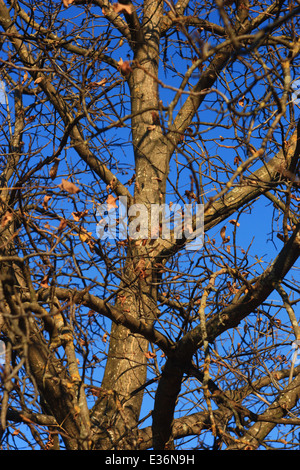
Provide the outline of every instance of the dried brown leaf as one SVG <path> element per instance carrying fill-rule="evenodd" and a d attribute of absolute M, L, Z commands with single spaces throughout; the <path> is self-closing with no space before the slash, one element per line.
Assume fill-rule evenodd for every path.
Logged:
<path fill-rule="evenodd" d="M 71 194 L 75 194 L 79 192 L 80 190 L 75 184 L 67 180 L 63 179 L 62 179 L 61 183 L 59 186 L 61 189 L 66 191 Z"/>
<path fill-rule="evenodd" d="M 46 211 L 48 208 L 48 201 L 53 197 L 50 195 L 46 195 L 44 198 L 42 205 L 42 206 Z"/>
<path fill-rule="evenodd" d="M 45 77 L 41 76 L 37 78 L 34 82 L 35 85 L 39 83 L 40 83 L 43 79 Z"/>
<path fill-rule="evenodd" d="M 59 164 L 59 160 L 57 159 L 54 164 L 51 168 L 49 172 L 49 174 L 52 180 L 54 180 L 56 177 Z"/>
<path fill-rule="evenodd" d="M 75 221 L 77 222 L 81 219 L 88 214 L 88 210 L 87 209 L 83 211 L 72 212 L 72 215 Z"/>
<path fill-rule="evenodd" d="M 87 232 L 87 230 L 82 227 L 80 232 L 79 237 L 82 242 L 87 242 L 91 240 L 92 233 L 91 232 Z"/>
<path fill-rule="evenodd" d="M 72 4 L 74 0 L 62 0 L 63 2 L 64 7 L 67 8 Z"/>
<path fill-rule="evenodd" d="M 220 234 L 223 241 L 223 243 L 226 237 L 226 226 L 223 226 L 220 231 Z"/>
<path fill-rule="evenodd" d="M 234 159 L 234 164 L 238 166 L 242 161 L 242 159 L 238 156 L 237 155 Z"/>
<path fill-rule="evenodd" d="M 22 83 L 22 85 L 27 81 L 28 77 L 28 73 L 29 72 L 25 71 L 21 85 Z"/>
<path fill-rule="evenodd" d="M 67 220 L 63 219 L 60 222 L 58 229 L 57 228 L 58 232 L 64 231 L 63 230 L 66 228 L 67 224 Z"/>
<path fill-rule="evenodd" d="M 228 221 L 230 222 L 228 223 L 234 224 L 232 225 L 240 226 L 240 223 L 238 222 L 236 221 L 238 220 L 232 219 Z"/>
<path fill-rule="evenodd" d="M 156 356 L 156 354 L 150 351 L 149 351 L 145 353 L 144 354 L 147 359 L 155 358 Z"/>
<path fill-rule="evenodd" d="M 281 241 L 285 241 L 284 235 L 280 233 L 277 233 L 277 238 L 281 240 Z"/>
<path fill-rule="evenodd" d="M 123 60 L 121 57 L 118 63 L 118 67 L 120 71 L 123 76 L 129 75 L 132 71 L 132 69 L 130 65 L 129 61 L 123 61 Z"/>
<path fill-rule="evenodd" d="M 9 223 L 13 218 L 13 214 L 9 211 L 7 211 L 4 215 L 1 220 L 1 227 L 3 227 Z"/>
<path fill-rule="evenodd" d="M 107 198 L 106 203 L 108 205 L 112 207 L 110 208 L 117 208 L 118 206 L 117 207 L 116 201 L 118 198 L 113 196 L 113 195 L 110 194 Z"/>
<path fill-rule="evenodd" d="M 49 274 L 45 275 L 40 284 L 41 287 L 44 288 L 48 288 L 49 286 L 48 282 L 49 280 L 49 275 L 47 275 Z"/>

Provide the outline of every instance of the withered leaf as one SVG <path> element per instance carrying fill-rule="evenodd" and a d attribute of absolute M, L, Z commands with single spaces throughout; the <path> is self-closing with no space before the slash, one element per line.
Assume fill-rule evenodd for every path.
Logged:
<path fill-rule="evenodd" d="M 283 234 L 279 233 L 277 233 L 277 238 L 281 240 L 282 241 L 286 240 L 285 239 Z"/>
<path fill-rule="evenodd" d="M 234 164 L 237 165 L 239 165 L 242 161 L 242 160 L 239 156 L 235 156 L 234 160 Z"/>
<path fill-rule="evenodd" d="M 240 223 L 238 222 L 236 221 L 238 220 L 232 219 L 228 221 L 230 222 L 228 223 L 234 224 L 232 225 L 240 226 Z"/>
<path fill-rule="evenodd" d="M 46 211 L 48 208 L 48 201 L 53 197 L 50 195 L 45 195 L 42 205 L 42 206 Z"/>
<path fill-rule="evenodd" d="M 129 61 L 123 61 L 123 60 L 121 57 L 118 63 L 119 69 L 122 75 L 124 76 L 129 75 L 132 71 L 132 69 L 130 65 Z"/>
<path fill-rule="evenodd" d="M 63 4 L 65 8 L 68 8 L 69 5 L 73 3 L 74 0 L 63 0 Z"/>
<path fill-rule="evenodd" d="M 62 179 L 61 183 L 59 186 L 61 189 L 66 191 L 71 194 L 77 194 L 80 190 L 75 184 L 67 180 L 63 179 Z"/>
<path fill-rule="evenodd" d="M 220 234 L 222 239 L 222 243 L 225 244 L 229 242 L 230 240 L 230 235 L 226 237 L 226 226 L 223 226 L 221 230 L 220 229 Z"/>
<path fill-rule="evenodd" d="M 226 237 L 226 226 L 223 226 L 220 231 L 220 234 L 223 241 L 223 243 Z"/>
<path fill-rule="evenodd" d="M 150 351 L 149 351 L 145 353 L 144 354 L 147 359 L 155 358 L 156 356 L 156 354 Z"/>
<path fill-rule="evenodd" d="M 104 78 L 99 81 L 95 81 L 88 83 L 87 88 L 96 88 L 102 86 L 104 86 L 107 81 L 107 78 Z"/>
<path fill-rule="evenodd" d="M 58 229 L 57 228 L 58 232 L 59 232 L 63 231 L 66 227 L 67 225 L 67 221 L 64 219 L 63 218 L 60 222 Z"/>
<path fill-rule="evenodd" d="M 34 82 L 34 84 L 36 84 L 40 83 L 43 79 L 45 77 L 41 76 L 37 78 Z"/>
<path fill-rule="evenodd" d="M 13 218 L 13 216 L 12 212 L 8 211 L 4 214 L 4 215 L 1 220 L 1 227 L 3 227 L 9 223 Z"/>
<path fill-rule="evenodd" d="M 28 78 L 28 74 L 27 70 L 24 74 L 23 79 L 21 84 L 23 85 L 27 80 Z"/>
<path fill-rule="evenodd" d="M 56 160 L 54 164 L 51 168 L 49 172 L 49 174 L 52 180 L 54 180 L 56 178 L 59 162 L 59 160 Z"/>
<path fill-rule="evenodd" d="M 87 209 L 83 211 L 72 212 L 72 215 L 75 221 L 77 222 L 86 215 L 88 214 L 88 210 Z"/>
<path fill-rule="evenodd" d="M 49 286 L 48 282 L 49 280 L 49 275 L 47 275 L 49 274 L 45 275 L 40 284 L 41 287 L 44 288 L 48 288 Z"/>
<path fill-rule="evenodd" d="M 88 244 L 90 240 L 91 241 L 92 232 L 88 232 L 87 230 L 82 227 L 81 230 L 80 234 L 79 232 L 79 237 L 82 242 L 87 242 Z"/>
<path fill-rule="evenodd" d="M 107 198 L 106 203 L 107 205 L 112 206 L 109 208 L 116 208 L 118 207 L 116 203 L 116 201 L 118 198 L 113 196 L 111 193 Z"/>

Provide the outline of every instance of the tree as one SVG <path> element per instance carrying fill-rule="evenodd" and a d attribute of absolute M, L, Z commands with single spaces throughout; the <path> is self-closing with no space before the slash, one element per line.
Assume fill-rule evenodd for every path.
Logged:
<path fill-rule="evenodd" d="M 146 0 L 142 2 L 97 0 L 0 1 L 2 102 L 1 107 L 1 246 L 0 321 L 5 360 L 1 369 L 1 433 L 3 449 L 28 448 L 84 450 L 91 449 L 247 449 L 294 448 L 298 445 L 300 376 L 296 358 L 300 332 L 296 314 L 300 290 L 297 262 L 300 252 L 299 197 L 298 87 L 300 7 L 298 1 L 228 1 Z M 204 212 L 204 246 L 193 247 L 198 212 L 187 218 L 189 205 Z M 120 230 L 122 201 L 126 201 L 128 222 L 136 230 L 131 233 Z M 150 214 L 153 207 L 166 210 L 161 219 L 140 218 L 143 210 Z M 175 225 L 175 208 L 182 207 L 185 225 Z M 116 216 L 117 233 L 109 238 L 109 216 Z M 162 234 L 169 207 L 172 222 L 169 236 Z"/>

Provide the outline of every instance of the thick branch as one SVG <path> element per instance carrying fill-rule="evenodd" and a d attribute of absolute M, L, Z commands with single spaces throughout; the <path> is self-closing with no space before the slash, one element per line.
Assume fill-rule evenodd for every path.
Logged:
<path fill-rule="evenodd" d="M 261 167 L 232 189 L 228 184 L 227 191 L 220 197 L 215 199 L 213 202 L 209 201 L 206 205 L 204 211 L 204 230 L 205 232 L 221 223 L 244 206 L 266 192 L 277 183 L 279 184 L 282 177 L 289 176 L 296 166 L 299 159 L 300 144 L 299 129 L 300 120 L 297 127 L 287 144 L 285 149 L 280 151 L 270 160 L 263 163 Z M 172 256 L 184 247 L 187 241 L 183 238 L 175 241 L 171 236 L 171 240 L 159 240 L 161 245 L 157 250 L 157 257 L 159 260 Z"/>
<path fill-rule="evenodd" d="M 298 402 L 300 394 L 300 374 L 298 374 L 294 380 L 283 390 L 280 393 L 276 399 L 266 411 L 260 415 L 257 422 L 251 426 L 240 440 L 240 442 L 228 447 L 228 450 L 244 449 L 249 450 L 255 450 L 263 440 L 282 419 Z M 289 420 L 285 420 L 285 424 L 288 424 Z"/>
<path fill-rule="evenodd" d="M 270 267 L 260 276 L 253 287 L 253 289 L 237 301 L 226 308 L 221 312 L 216 314 L 208 321 L 206 326 L 207 338 L 210 342 L 214 341 L 220 334 L 229 329 L 237 326 L 240 322 L 243 319 L 257 308 L 271 293 L 275 288 L 276 284 L 282 280 L 295 263 L 300 255 L 300 222 L 293 234 Z M 174 355 L 168 358 L 157 391 L 153 416 L 153 436 L 155 449 L 164 449 L 171 435 L 173 415 L 177 398 L 181 388 L 181 382 L 184 374 L 189 368 L 189 364 L 193 355 L 202 344 L 202 329 L 200 325 L 185 335 L 178 344 Z"/>
<path fill-rule="evenodd" d="M 151 326 L 116 307 L 110 305 L 103 300 L 87 292 L 81 291 L 75 291 L 71 289 L 57 288 L 55 290 L 55 294 L 59 300 L 70 300 L 76 304 L 81 304 L 113 321 L 117 325 L 121 325 L 129 329 L 133 333 L 140 334 L 153 343 L 160 347 L 161 350 L 167 355 L 171 354 L 173 347 L 173 343 L 165 336 Z M 38 292 L 38 298 L 43 301 L 49 297 L 50 289 L 43 289 Z"/>

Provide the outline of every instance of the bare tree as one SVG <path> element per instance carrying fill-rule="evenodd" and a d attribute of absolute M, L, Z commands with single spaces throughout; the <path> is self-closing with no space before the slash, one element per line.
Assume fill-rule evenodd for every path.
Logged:
<path fill-rule="evenodd" d="M 300 371 L 296 358 L 300 331 L 297 319 L 300 289 L 297 262 L 300 253 L 299 190 L 298 92 L 300 5 L 298 1 L 228 1 L 146 0 L 142 2 L 97 0 L 30 1 L 0 0 L 0 69 L 3 91 L 1 98 L 0 312 L 1 340 L 6 352 L 1 369 L 1 405 L 0 428 L 3 449 L 29 448 L 83 450 L 208 449 L 295 449 L 299 444 L 299 417 Z M 204 246 L 191 249 L 197 226 L 196 213 L 188 225 L 163 236 L 163 219 L 149 219 L 145 227 L 139 215 L 144 207 L 149 214 L 152 208 L 173 208 L 204 207 Z M 135 234 L 121 236 L 121 202 L 126 200 L 128 221 L 136 226 Z M 117 233 L 109 238 L 108 215 L 117 213 Z"/>

